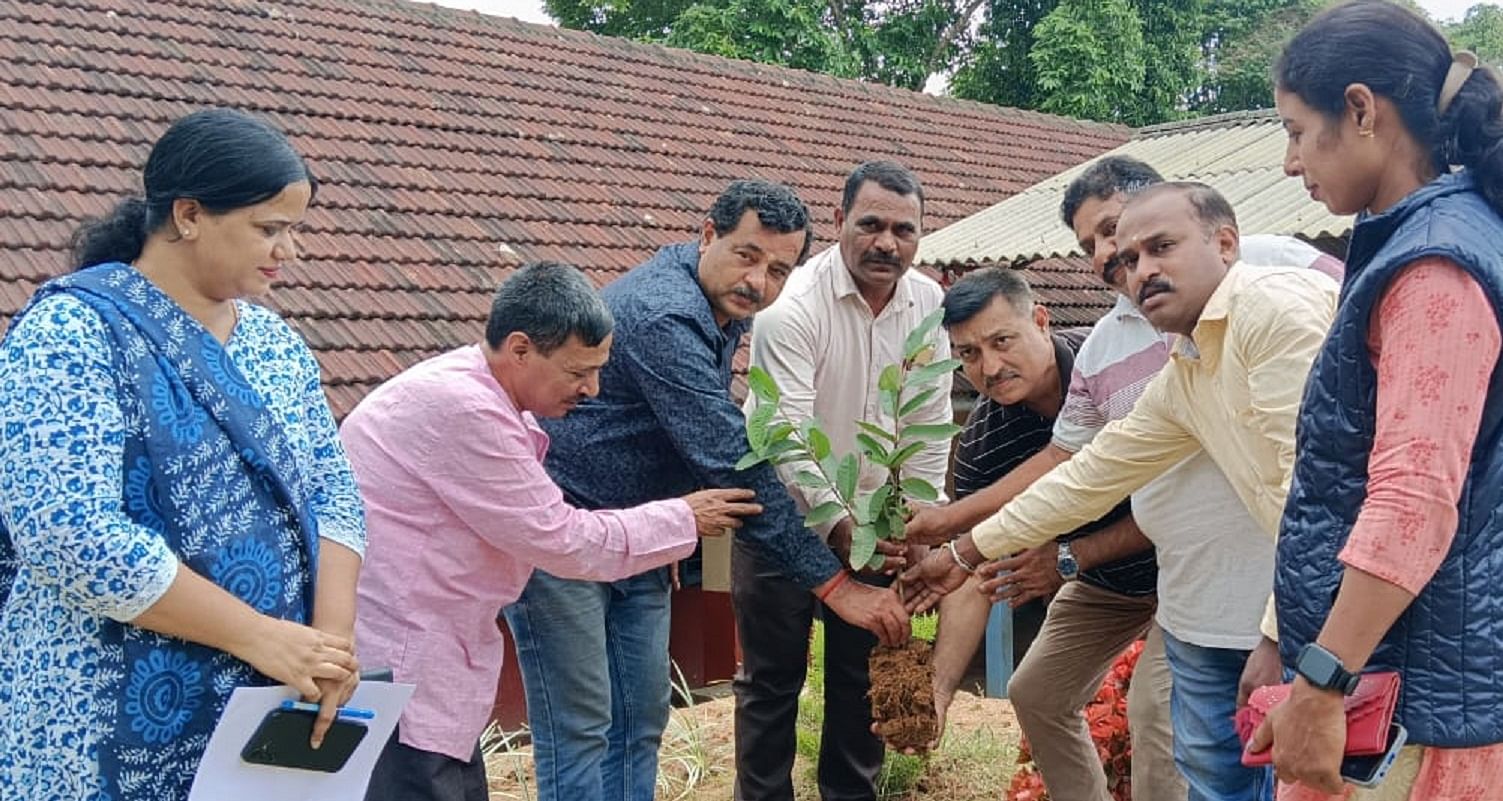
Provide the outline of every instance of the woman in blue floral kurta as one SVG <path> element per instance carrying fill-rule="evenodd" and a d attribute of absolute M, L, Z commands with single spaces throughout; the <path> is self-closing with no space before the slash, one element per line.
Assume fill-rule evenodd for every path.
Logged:
<path fill-rule="evenodd" d="M 234 686 L 286 682 L 331 709 L 349 696 L 357 680 L 352 641 L 355 578 L 364 544 L 363 508 L 320 386 L 318 366 L 303 341 L 274 313 L 239 299 L 266 291 L 281 264 L 295 257 L 292 234 L 315 190 L 311 175 L 281 134 L 246 115 L 215 109 L 176 122 L 153 149 L 145 171 L 146 194 L 80 234 L 79 271 L 45 284 L 14 321 L 0 349 L 0 786 L 4 799 L 184 800 L 210 734 Z"/>

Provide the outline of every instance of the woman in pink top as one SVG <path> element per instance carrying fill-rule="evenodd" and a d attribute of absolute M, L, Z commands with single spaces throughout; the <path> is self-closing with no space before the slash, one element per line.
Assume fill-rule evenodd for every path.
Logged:
<path fill-rule="evenodd" d="M 1444 38 L 1419 16 L 1393 3 L 1363 0 L 1322 13 L 1291 41 L 1275 69 L 1276 103 L 1290 139 L 1284 168 L 1335 214 L 1357 214 L 1336 322 L 1310 377 L 1301 409 L 1297 461 L 1281 530 L 1275 588 L 1282 659 L 1297 674 L 1289 701 L 1276 708 L 1248 747 L 1252 752 L 1271 747 L 1283 799 L 1312 799 L 1352 793 L 1339 771 L 1346 737 L 1342 690 L 1350 673 L 1396 669 L 1404 682 L 1396 719 L 1408 729 L 1410 746 L 1378 788 L 1356 792 L 1358 798 L 1463 801 L 1503 796 L 1503 684 L 1495 678 L 1503 657 L 1503 588 L 1496 576 L 1503 538 L 1496 493 L 1503 489 L 1503 433 L 1495 391 L 1503 285 L 1503 86 L 1468 53 L 1452 54 Z"/>

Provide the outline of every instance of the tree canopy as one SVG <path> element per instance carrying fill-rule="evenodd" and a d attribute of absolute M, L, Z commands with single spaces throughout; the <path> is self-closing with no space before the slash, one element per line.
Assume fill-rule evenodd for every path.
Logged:
<path fill-rule="evenodd" d="M 1287 39 L 1331 0 L 544 0 L 547 11 L 564 26 L 698 51 L 920 90 L 933 75 L 948 77 L 948 91 L 956 97 L 1137 126 L 1206 114 L 1271 106 L 1270 65 Z M 1503 63 L 1503 7 L 1486 2 L 1472 7 L 1462 20 L 1442 27 L 1457 48 L 1473 49 L 1488 63 Z"/>

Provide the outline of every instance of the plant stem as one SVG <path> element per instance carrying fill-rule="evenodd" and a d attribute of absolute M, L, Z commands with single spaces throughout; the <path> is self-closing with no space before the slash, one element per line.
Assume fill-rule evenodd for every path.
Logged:
<path fill-rule="evenodd" d="M 854 522 L 858 516 L 850 500 L 842 497 L 835 479 L 826 472 L 823 465 L 819 459 L 814 458 L 810 445 L 802 436 L 800 430 L 796 427 L 790 436 L 800 447 L 807 461 L 811 462 L 824 480 L 848 515 Z M 780 400 L 773 402 L 779 414 L 783 416 L 785 422 L 791 419 L 783 407 Z"/>

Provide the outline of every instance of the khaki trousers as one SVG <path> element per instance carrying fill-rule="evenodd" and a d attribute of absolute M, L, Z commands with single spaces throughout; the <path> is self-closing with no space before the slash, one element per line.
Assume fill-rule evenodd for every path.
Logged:
<path fill-rule="evenodd" d="M 1129 597 L 1077 581 L 1063 586 L 1050 605 L 1042 628 L 1008 685 L 1008 694 L 1046 786 L 1053 801 L 1110 801 L 1104 771 L 1084 719 L 1083 709 L 1095 696 L 1111 664 L 1124 649 L 1147 631 L 1148 639 L 1129 690 L 1128 713 L 1133 745 L 1133 796 L 1136 801 L 1186 801 L 1187 786 L 1174 765 L 1170 713 L 1171 676 L 1164 653 L 1162 635 L 1152 623 L 1157 597 Z"/>

